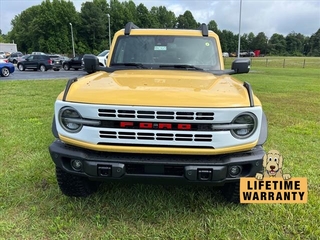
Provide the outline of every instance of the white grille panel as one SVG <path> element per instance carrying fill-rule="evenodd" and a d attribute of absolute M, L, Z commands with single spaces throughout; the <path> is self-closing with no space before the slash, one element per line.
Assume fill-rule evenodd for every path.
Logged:
<path fill-rule="evenodd" d="M 165 107 L 145 106 L 88 104 L 68 102 L 57 100 L 55 104 L 55 114 L 57 126 L 57 130 L 59 134 L 68 138 L 87 143 L 97 145 L 118 145 L 127 146 L 134 145 L 159 147 L 164 146 L 176 147 L 207 148 L 217 149 L 238 146 L 256 141 L 259 137 L 261 128 L 262 114 L 262 109 L 260 106 L 254 107 L 235 107 L 225 108 Z M 81 115 L 85 119 L 95 120 L 126 121 L 138 122 L 167 123 L 177 124 L 178 123 L 195 124 L 199 123 L 204 124 L 223 124 L 230 123 L 238 115 L 244 112 L 249 112 L 257 115 L 258 124 L 256 132 L 247 139 L 237 139 L 228 131 L 211 131 L 177 130 L 139 129 L 103 127 L 84 126 L 79 133 L 71 133 L 67 132 L 60 126 L 58 117 L 60 109 L 67 106 L 75 108 Z M 214 120 L 204 120 L 204 117 L 209 118 Z M 189 116 L 194 120 L 188 120 Z"/>

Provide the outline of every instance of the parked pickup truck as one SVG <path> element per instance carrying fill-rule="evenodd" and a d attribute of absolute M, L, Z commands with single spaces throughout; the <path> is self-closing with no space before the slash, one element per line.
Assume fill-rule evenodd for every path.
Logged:
<path fill-rule="evenodd" d="M 49 147 L 50 154 L 55 165 L 57 181 L 62 193 L 68 196 L 85 197 L 97 191 L 100 182 L 106 181 L 155 182 L 163 184 L 196 184 L 220 187 L 225 198 L 232 202 L 239 202 L 239 183 L 241 177 L 253 177 L 262 170 L 263 146 L 267 138 L 267 120 L 260 101 L 254 94 L 251 85 L 247 82 L 242 82 L 234 78 L 235 74 L 249 73 L 250 67 L 250 59 L 235 59 L 230 70 L 225 70 L 219 38 L 203 24 L 197 30 L 175 29 L 142 29 L 130 22 L 115 34 L 107 62 L 106 67 L 99 66 L 99 62 L 96 56 L 90 54 L 84 56 L 84 69 L 90 74 L 77 78 L 73 78 L 68 81 L 64 91 L 60 93 L 55 102 L 52 132 L 56 139 Z"/>

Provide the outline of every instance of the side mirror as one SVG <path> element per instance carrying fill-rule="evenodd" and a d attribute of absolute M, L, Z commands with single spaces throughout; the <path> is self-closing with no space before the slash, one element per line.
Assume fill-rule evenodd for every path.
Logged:
<path fill-rule="evenodd" d="M 246 58 L 239 58 L 235 59 L 232 63 L 232 65 L 231 69 L 235 71 L 236 74 L 244 73 L 248 73 L 250 70 L 250 59 Z"/>
<path fill-rule="evenodd" d="M 99 66 L 99 62 L 98 58 L 94 55 L 92 54 L 85 54 L 83 57 L 84 66 L 84 70 L 88 73 L 90 74 L 95 72 L 98 71 Z"/>

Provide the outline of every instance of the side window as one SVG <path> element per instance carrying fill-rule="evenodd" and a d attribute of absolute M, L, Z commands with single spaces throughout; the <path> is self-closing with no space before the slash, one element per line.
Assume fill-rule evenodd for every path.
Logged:
<path fill-rule="evenodd" d="M 26 59 L 31 60 L 35 59 L 34 58 L 34 56 L 30 56 Z"/>

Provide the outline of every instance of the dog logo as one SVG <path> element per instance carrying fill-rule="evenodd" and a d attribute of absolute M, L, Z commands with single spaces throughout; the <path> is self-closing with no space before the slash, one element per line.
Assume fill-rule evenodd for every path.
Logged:
<path fill-rule="evenodd" d="M 263 166 L 264 170 L 263 173 L 257 173 L 256 175 L 256 179 L 261 180 L 264 178 L 272 177 L 281 178 L 285 179 L 283 180 L 287 180 L 291 178 L 291 174 L 283 174 L 282 169 L 283 163 L 283 159 L 282 155 L 280 155 L 279 151 L 275 150 L 271 150 L 263 156 Z"/>

